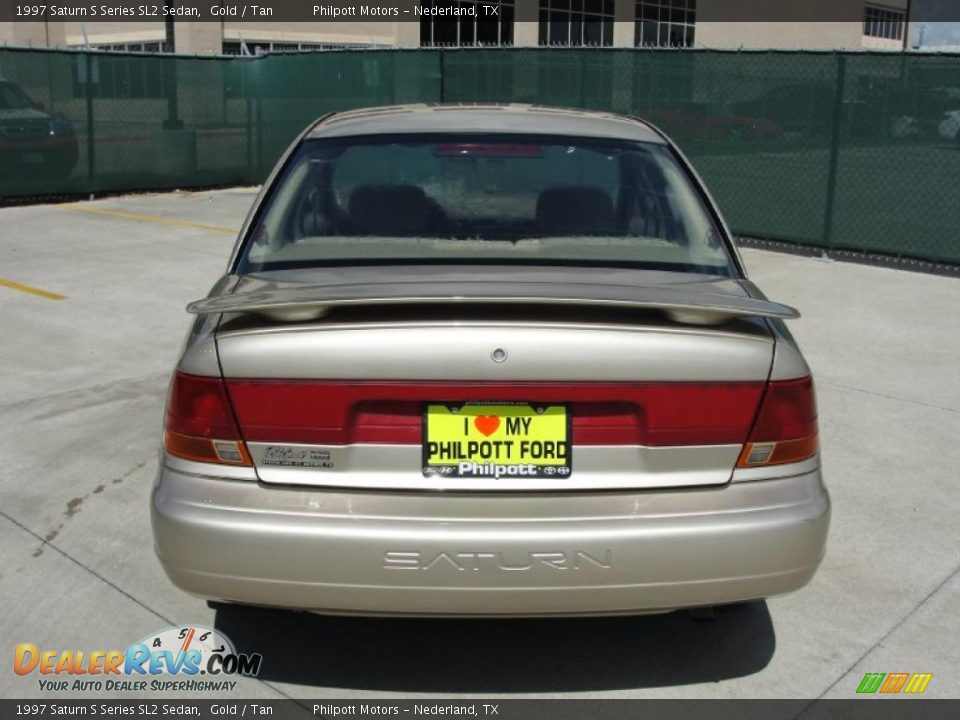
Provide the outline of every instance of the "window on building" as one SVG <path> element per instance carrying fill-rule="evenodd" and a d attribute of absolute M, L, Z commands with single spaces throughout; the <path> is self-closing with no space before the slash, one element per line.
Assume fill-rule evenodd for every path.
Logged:
<path fill-rule="evenodd" d="M 308 43 L 257 41 L 224 41 L 222 45 L 222 54 L 232 56 L 255 55 L 263 55 L 271 53 L 307 52 L 323 50 L 328 50 L 377 47 L 375 45 L 365 44 L 321 43 Z"/>
<path fill-rule="evenodd" d="M 426 10 L 459 10 L 464 12 L 458 15 L 453 14 L 424 15 L 420 21 L 420 43 L 422 47 L 513 45 L 514 0 L 421 0 L 420 6 Z"/>
<path fill-rule="evenodd" d="M 540 0 L 539 11 L 539 44 L 554 46 L 609 46 L 613 45 L 614 11 L 614 0 Z"/>
<path fill-rule="evenodd" d="M 864 36 L 896 40 L 903 40 L 905 15 L 903 11 L 889 9 L 880 7 L 866 6 L 864 12 Z"/>
<path fill-rule="evenodd" d="M 635 20 L 635 45 L 650 47 L 690 47 L 694 44 L 696 0 L 637 0 Z"/>
<path fill-rule="evenodd" d="M 89 82 L 93 84 L 92 91 L 95 97 L 105 99 L 148 99 L 165 97 L 168 70 L 171 66 L 162 59 L 145 54 L 139 55 L 115 54 L 120 53 L 159 53 L 166 52 L 162 43 L 145 43 L 105 46 L 98 46 L 98 50 L 109 50 L 112 54 L 94 55 L 88 65 L 84 56 L 77 55 L 73 64 L 72 81 L 74 97 L 86 97 Z"/>
<path fill-rule="evenodd" d="M 117 52 L 133 52 L 156 53 L 165 53 L 172 52 L 166 42 L 144 42 L 142 43 L 128 43 L 101 45 L 93 46 L 99 50 Z"/>

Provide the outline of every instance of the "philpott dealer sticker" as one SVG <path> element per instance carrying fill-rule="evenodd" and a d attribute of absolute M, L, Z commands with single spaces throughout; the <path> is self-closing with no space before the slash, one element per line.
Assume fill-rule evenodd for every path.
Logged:
<path fill-rule="evenodd" d="M 235 677 L 257 677 L 262 661 L 262 655 L 238 653 L 229 638 L 220 631 L 202 626 L 182 626 L 168 628 L 131 645 L 124 650 L 86 650 L 42 648 L 32 643 L 21 643 L 15 646 L 14 670 L 17 675 L 28 677 L 36 676 L 41 691 L 133 691 L 138 692 L 205 691 L 221 693 L 233 690 L 237 683 Z"/>

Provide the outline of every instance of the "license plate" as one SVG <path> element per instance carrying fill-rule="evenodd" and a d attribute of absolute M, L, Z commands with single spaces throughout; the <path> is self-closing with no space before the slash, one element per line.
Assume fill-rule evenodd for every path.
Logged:
<path fill-rule="evenodd" d="M 570 420 L 567 407 L 562 405 L 500 404 L 469 403 L 461 405 L 427 404 L 423 414 L 423 475 L 440 475 L 449 477 L 488 478 L 546 478 L 569 477 L 572 471 L 572 447 L 570 441 Z"/>

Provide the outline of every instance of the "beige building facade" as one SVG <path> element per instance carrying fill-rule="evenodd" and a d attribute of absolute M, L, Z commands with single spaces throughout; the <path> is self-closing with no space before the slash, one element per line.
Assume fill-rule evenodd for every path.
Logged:
<path fill-rule="evenodd" d="M 798 5 L 789 22 L 773 18 L 770 7 L 785 0 L 587 0 L 485 0 L 500 3 L 505 10 L 500 21 L 480 27 L 449 20 L 393 21 L 279 22 L 195 21 L 185 22 L 59 21 L 0 23 L 0 44 L 53 47 L 94 47 L 125 50 L 173 50 L 180 53 L 213 54 L 362 46 L 412 47 L 486 44 L 524 46 L 554 45 L 631 47 L 653 46 L 737 49 L 898 50 L 904 48 L 908 30 L 909 0 L 866 2 L 862 0 L 818 0 Z M 828 22 L 821 19 L 828 12 L 844 20 Z"/>

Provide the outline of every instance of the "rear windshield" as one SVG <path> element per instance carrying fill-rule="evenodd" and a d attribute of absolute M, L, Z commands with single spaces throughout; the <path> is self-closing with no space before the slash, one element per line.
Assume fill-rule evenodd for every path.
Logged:
<path fill-rule="evenodd" d="M 271 190 L 246 241 L 237 269 L 241 274 L 276 269 L 331 265 L 408 263 L 572 265 L 655 268 L 729 276 L 735 275 L 721 235 L 686 173 L 666 146 L 650 144 L 572 138 L 443 134 L 426 136 L 386 136 L 304 141 Z"/>

